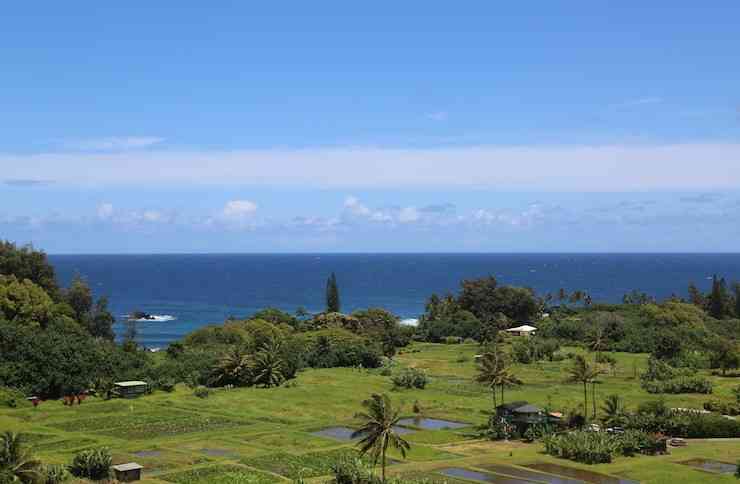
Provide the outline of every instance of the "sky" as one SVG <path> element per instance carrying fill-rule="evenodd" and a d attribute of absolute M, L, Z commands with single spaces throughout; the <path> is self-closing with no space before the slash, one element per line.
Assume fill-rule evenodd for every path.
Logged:
<path fill-rule="evenodd" d="M 34 245 L 51 253 L 281 252 L 737 252 L 740 233 L 740 3 L 734 1 L 698 2 L 577 1 L 559 2 L 180 2 L 50 2 L 42 7 L 13 1 L 0 15 L 0 238 Z"/>

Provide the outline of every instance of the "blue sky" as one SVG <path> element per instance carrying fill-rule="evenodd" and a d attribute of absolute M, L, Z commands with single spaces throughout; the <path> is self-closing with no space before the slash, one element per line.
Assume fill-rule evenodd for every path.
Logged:
<path fill-rule="evenodd" d="M 736 251 L 740 232 L 740 29 L 740 5 L 736 2 L 574 2 L 375 2 L 366 5 L 343 2 L 218 2 L 67 3 L 6 6 L 0 19 L 0 237 L 35 244 L 51 252 L 562 251 Z"/>

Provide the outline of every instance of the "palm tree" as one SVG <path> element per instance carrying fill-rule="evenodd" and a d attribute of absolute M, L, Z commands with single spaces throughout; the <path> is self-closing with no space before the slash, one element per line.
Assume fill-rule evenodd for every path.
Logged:
<path fill-rule="evenodd" d="M 584 414 L 587 414 L 588 410 L 588 389 L 587 385 L 596 377 L 597 373 L 595 366 L 590 365 L 583 355 L 577 355 L 574 360 L 572 365 L 568 370 L 568 377 L 567 381 L 572 382 L 578 382 L 583 384 L 584 392 Z"/>
<path fill-rule="evenodd" d="M 239 347 L 234 347 L 225 354 L 214 368 L 212 377 L 214 385 L 242 384 L 249 383 L 251 366 L 252 362 L 249 354 Z"/>
<path fill-rule="evenodd" d="M 498 376 L 498 382 L 497 382 L 501 389 L 501 398 L 502 406 L 504 403 L 504 387 L 509 386 L 517 386 L 522 384 L 522 381 L 517 378 L 511 371 L 509 367 L 504 367 Z"/>
<path fill-rule="evenodd" d="M 33 456 L 24 441 L 21 435 L 17 433 L 6 431 L 0 438 L 0 476 L 6 476 L 10 477 L 10 482 L 31 483 L 41 482 L 43 475 L 41 461 Z"/>
<path fill-rule="evenodd" d="M 496 392 L 496 388 L 499 384 L 501 373 L 505 368 L 504 358 L 496 348 L 482 354 L 478 362 L 478 372 L 475 378 L 475 382 L 487 385 L 491 391 L 493 408 L 497 408 Z"/>
<path fill-rule="evenodd" d="M 281 349 L 279 342 L 271 340 L 264 344 L 254 357 L 254 361 L 251 369 L 253 376 L 253 383 L 256 385 L 261 385 L 266 388 L 280 385 L 285 380 L 284 371 L 284 363 L 280 355 Z"/>
<path fill-rule="evenodd" d="M 382 482 L 385 482 L 386 454 L 389 445 L 400 451 L 404 459 L 411 445 L 396 433 L 395 428 L 400 419 L 399 410 L 394 410 L 388 395 L 373 394 L 370 399 L 363 401 L 362 405 L 366 408 L 366 412 L 360 413 L 356 417 L 363 420 L 363 424 L 352 434 L 352 438 L 363 437 L 358 443 L 361 455 L 369 454 L 375 466 L 379 458 L 381 458 Z"/>
<path fill-rule="evenodd" d="M 618 394 L 612 394 L 605 397 L 604 402 L 601 408 L 604 415 L 603 419 L 605 423 L 613 425 L 615 422 L 619 422 L 624 413 L 624 405 L 623 400 Z"/>

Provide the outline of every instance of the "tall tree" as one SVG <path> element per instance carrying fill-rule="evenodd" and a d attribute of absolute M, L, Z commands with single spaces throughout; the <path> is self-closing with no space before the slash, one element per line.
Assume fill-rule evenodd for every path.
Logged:
<path fill-rule="evenodd" d="M 721 319 L 723 315 L 723 297 L 722 284 L 715 273 L 712 280 L 712 289 L 709 298 L 709 314 L 716 319 Z"/>
<path fill-rule="evenodd" d="M 704 296 L 701 292 L 693 282 L 691 282 L 688 287 L 688 294 L 689 302 L 694 305 L 700 307 L 704 307 Z"/>
<path fill-rule="evenodd" d="M 113 324 L 115 323 L 115 319 L 108 308 L 108 299 L 105 297 L 101 297 L 96 303 L 93 311 L 88 323 L 88 330 L 92 336 L 106 339 L 112 341 L 115 339 L 115 334 L 113 330 Z"/>
<path fill-rule="evenodd" d="M 367 410 L 356 416 L 363 421 L 362 425 L 353 433 L 352 438 L 362 437 L 358 443 L 361 455 L 369 454 L 374 464 L 381 460 L 382 482 L 386 482 L 386 453 L 389 446 L 399 450 L 404 458 L 411 445 L 397 433 L 395 429 L 400 419 L 400 414 L 398 410 L 394 410 L 390 398 L 386 395 L 373 394 L 370 399 L 363 401 L 362 405 Z"/>
<path fill-rule="evenodd" d="M 75 274 L 74 278 L 69 288 L 65 291 L 64 296 L 65 300 L 72 308 L 74 312 L 76 320 L 84 326 L 87 326 L 87 318 L 92 308 L 93 302 L 92 292 L 89 286 L 83 278 L 79 274 Z"/>
<path fill-rule="evenodd" d="M 584 392 L 584 414 L 588 414 L 588 384 L 596 377 L 597 372 L 594 366 L 590 365 L 583 355 L 576 355 L 572 365 L 568 370 L 568 377 L 567 381 L 582 383 Z"/>
<path fill-rule="evenodd" d="M 492 396 L 492 403 L 494 411 L 497 406 L 497 397 L 496 392 L 500 377 L 505 365 L 503 362 L 504 358 L 498 349 L 495 347 L 483 353 L 478 360 L 477 365 L 477 373 L 475 377 L 475 381 L 485 385 L 490 389 Z"/>
<path fill-rule="evenodd" d="M 42 466 L 41 461 L 34 457 L 25 443 L 21 435 L 17 433 L 6 431 L 0 438 L 0 479 L 4 478 L 9 479 L 9 482 L 30 483 L 34 483 L 43 482 Z"/>
<path fill-rule="evenodd" d="M 29 245 L 22 247 L 18 247 L 14 243 L 7 241 L 0 241 L 0 274 L 15 276 L 20 281 L 27 279 L 44 289 L 53 300 L 58 302 L 60 299 L 60 293 L 55 276 L 55 272 L 53 267 L 48 261 L 45 252 L 35 250 L 33 246 Z"/>
<path fill-rule="evenodd" d="M 732 286 L 734 295 L 734 308 L 735 318 L 740 319 L 740 282 L 734 282 Z"/>
<path fill-rule="evenodd" d="M 339 291 L 337 283 L 336 276 L 333 271 L 327 281 L 326 294 L 326 302 L 327 312 L 340 312 L 341 307 Z"/>

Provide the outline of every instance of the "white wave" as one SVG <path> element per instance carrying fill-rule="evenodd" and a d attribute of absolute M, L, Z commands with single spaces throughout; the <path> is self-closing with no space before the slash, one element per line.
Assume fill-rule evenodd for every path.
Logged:
<path fill-rule="evenodd" d="M 177 319 L 175 316 L 169 315 L 156 315 L 152 314 L 150 318 L 146 318 L 132 319 L 133 321 L 140 322 L 162 322 L 171 321 Z"/>
<path fill-rule="evenodd" d="M 419 320 L 415 318 L 405 318 L 407 319 L 402 319 L 399 323 L 400 325 L 411 326 L 417 326 L 419 322 Z"/>

